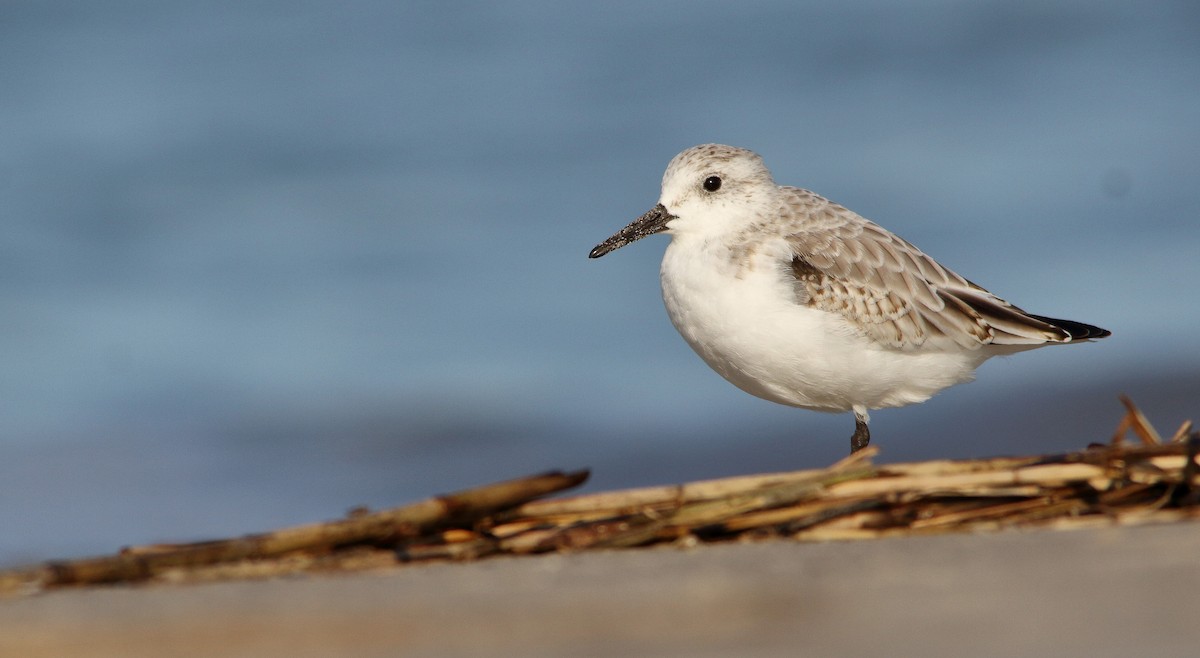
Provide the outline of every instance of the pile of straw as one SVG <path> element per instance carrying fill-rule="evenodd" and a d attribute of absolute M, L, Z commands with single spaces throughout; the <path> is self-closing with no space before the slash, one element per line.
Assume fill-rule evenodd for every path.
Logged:
<path fill-rule="evenodd" d="M 492 555 L 632 547 L 668 543 L 688 546 L 708 542 L 786 537 L 803 541 L 850 540 L 908 535 L 1037 527 L 1059 528 L 1178 521 L 1200 517 L 1200 434 L 1187 422 L 1168 440 L 1163 440 L 1132 403 L 1123 398 L 1127 411 L 1110 443 L 1063 455 L 872 465 L 875 448 L 868 448 L 824 469 L 743 477 L 552 499 L 545 496 L 582 484 L 588 472 L 548 473 L 480 487 L 384 511 L 355 511 L 344 519 L 219 541 L 128 548 L 110 556 L 48 563 L 0 573 L 0 594 L 29 592 L 70 585 L 148 581 L 171 582 L 270 576 L 301 571 L 369 568 L 405 562 L 474 559 Z M 1135 444 L 1124 439 L 1130 431 L 1140 440 Z"/>

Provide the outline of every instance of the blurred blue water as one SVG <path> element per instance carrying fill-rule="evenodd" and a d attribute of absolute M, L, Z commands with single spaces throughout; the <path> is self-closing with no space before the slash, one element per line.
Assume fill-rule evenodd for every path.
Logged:
<path fill-rule="evenodd" d="M 1200 277 L 1200 121 L 1200 6 L 1186 2 L 655 3 L 511 3 L 57 2 L 40 0 L 0 4 L 0 222 L 0 563 L 111 550 L 120 544 L 238 533 L 335 516 L 354 504 L 382 505 L 551 467 L 595 467 L 594 488 L 822 465 L 845 453 L 851 420 L 774 406 L 744 395 L 708 371 L 669 327 L 658 296 L 657 266 L 666 238 L 650 239 L 598 262 L 586 260 L 587 250 L 655 202 L 662 170 L 675 152 L 699 142 L 727 142 L 760 151 L 780 182 L 811 188 L 885 225 L 967 276 L 1032 311 L 1101 324 L 1116 333 L 1104 343 L 1019 356 L 983 367 L 978 383 L 952 390 L 919 407 L 876 413 L 873 428 L 887 460 L 1073 448 L 1104 437 L 1120 415 L 1113 396 L 1128 390 L 1169 428 L 1194 412 L 1200 386 L 1195 283 Z"/>

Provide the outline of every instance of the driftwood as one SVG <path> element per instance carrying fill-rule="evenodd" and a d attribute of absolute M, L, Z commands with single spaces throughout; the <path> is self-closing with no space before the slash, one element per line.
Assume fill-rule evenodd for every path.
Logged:
<path fill-rule="evenodd" d="M 873 466 L 876 448 L 867 448 L 827 468 L 547 499 L 543 497 L 582 484 L 588 472 L 550 473 L 476 488 L 384 511 L 354 513 L 344 519 L 219 541 L 128 548 L 115 555 L 46 564 L 0 573 L 0 594 L 27 592 L 68 585 L 148 581 L 187 581 L 239 577 L 261 577 L 306 570 L 367 568 L 405 562 L 472 559 L 494 554 L 518 554 L 641 546 L 669 542 L 678 544 L 783 537 L 804 541 L 841 540 L 1024 527 L 1060 528 L 1173 521 L 1200 517 L 1200 436 L 1188 421 L 1165 441 L 1131 401 L 1122 397 L 1126 411 L 1111 442 L 1069 454 Z M 1129 432 L 1138 438 L 1138 444 L 1125 441 Z"/>
<path fill-rule="evenodd" d="M 493 513 L 554 492 L 578 486 L 588 478 L 587 470 L 569 473 L 555 472 L 507 481 L 432 498 L 410 505 L 377 512 L 354 511 L 346 519 L 293 527 L 231 539 L 183 544 L 167 544 L 127 548 L 115 555 L 70 561 L 54 561 L 32 568 L 0 572 L 0 592 L 34 585 L 42 587 L 144 580 L 181 568 L 192 568 L 249 560 L 264 560 L 301 552 L 323 553 L 356 546 L 394 546 L 458 525 L 468 526 Z"/>

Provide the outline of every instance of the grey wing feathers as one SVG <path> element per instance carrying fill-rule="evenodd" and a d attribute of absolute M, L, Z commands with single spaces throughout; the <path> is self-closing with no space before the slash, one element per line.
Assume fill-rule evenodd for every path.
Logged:
<path fill-rule="evenodd" d="M 906 241 L 858 215 L 809 191 L 783 186 L 784 214 L 794 220 L 787 239 L 794 255 L 791 265 L 798 301 L 844 316 L 850 323 L 881 343 L 900 349 L 915 349 L 927 343 L 977 348 L 987 345 L 1033 346 L 1048 342 L 1067 342 L 1079 333 L 1053 323 L 1058 321 L 1029 314 L 945 268 Z"/>

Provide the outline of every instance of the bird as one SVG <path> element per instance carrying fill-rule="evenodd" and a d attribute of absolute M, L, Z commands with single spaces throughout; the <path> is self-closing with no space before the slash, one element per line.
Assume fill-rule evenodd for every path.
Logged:
<path fill-rule="evenodd" d="M 671 322 L 694 351 L 716 372 L 746 393 L 784 405 L 823 412 L 853 412 L 856 426 L 850 440 L 852 454 L 870 445 L 869 410 L 922 403 L 944 388 L 974 380 L 975 370 L 989 358 L 1051 345 L 1094 341 L 1112 332 L 1089 324 L 1028 313 L 942 265 L 910 243 L 877 224 L 809 190 L 777 184 L 760 156 L 751 150 L 719 144 L 702 144 L 682 151 L 666 166 L 658 204 L 591 250 L 593 260 L 655 233 L 671 236 L 660 266 L 661 293 Z"/>

